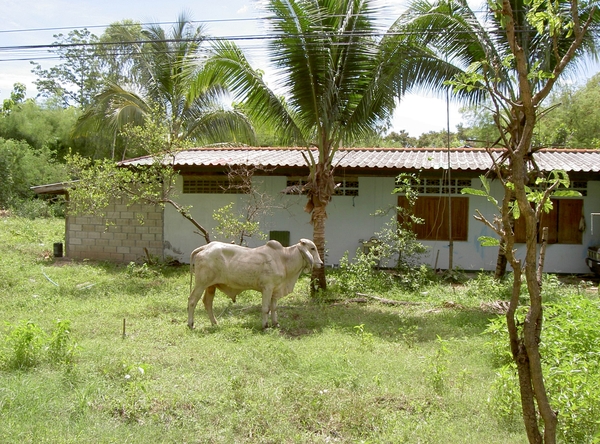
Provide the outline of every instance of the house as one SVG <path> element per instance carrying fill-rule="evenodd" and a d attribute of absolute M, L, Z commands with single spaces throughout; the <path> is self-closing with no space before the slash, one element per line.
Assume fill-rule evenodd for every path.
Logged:
<path fill-rule="evenodd" d="M 393 193 L 399 173 L 413 173 L 421 177 L 417 188 L 420 196 L 413 211 L 426 222 L 416 228 L 418 238 L 430 248 L 422 260 L 431 267 L 447 268 L 449 264 L 450 225 L 452 232 L 452 264 L 465 270 L 495 270 L 498 247 L 481 247 L 479 236 L 494 236 L 490 229 L 473 217 L 477 210 L 491 220 L 497 209 L 483 197 L 463 195 L 459 192 L 464 187 L 481 188 L 480 176 L 490 169 L 492 162 L 487 150 L 471 148 L 435 149 L 401 148 L 356 148 L 338 150 L 334 161 L 337 189 L 327 209 L 325 263 L 335 267 L 346 252 L 352 255 L 394 217 L 394 209 L 403 203 L 403 197 Z M 206 229 L 215 228 L 214 211 L 232 202 L 237 209 L 242 209 L 248 196 L 240 187 L 230 186 L 228 174 L 231 167 L 248 168 L 259 166 L 252 177 L 253 187 L 271 197 L 269 211 L 259 220 L 262 231 L 279 240 L 292 243 L 303 237 L 312 238 L 309 214 L 304 212 L 306 197 L 297 193 L 308 174 L 303 148 L 198 148 L 177 152 L 172 165 L 179 173 L 177 203 L 192 207 L 191 213 Z M 130 262 L 149 254 L 163 258 L 169 257 L 189 263 L 189 253 L 205 241 L 194 232 L 194 227 L 172 208 L 128 206 L 126 202 L 114 202 L 105 214 L 115 222 L 108 227 L 103 219 L 92 217 L 68 216 L 66 226 L 66 255 L 70 257 Z M 543 149 L 535 153 L 535 162 L 542 173 L 560 169 L 568 172 L 573 188 L 580 192 L 582 196 L 555 199 L 553 210 L 544 216 L 541 223 L 550 228 L 544 271 L 564 273 L 589 273 L 585 261 L 588 247 L 600 244 L 600 220 L 592 214 L 600 212 L 600 150 Z M 150 156 L 123 161 L 122 166 L 137 167 L 152 164 Z M 34 188 L 37 193 L 64 192 L 65 186 L 48 185 Z M 491 180 L 492 194 L 500 201 L 503 193 L 500 182 Z M 524 233 L 516 222 L 517 241 L 522 242 Z M 253 247 L 265 241 L 249 238 L 248 244 Z M 144 225 L 137 222 L 141 213 L 144 217 Z M 520 243 L 518 255 L 525 247 Z M 448 221 L 448 206 L 452 214 Z M 502 151 L 493 151 L 495 157 Z"/>

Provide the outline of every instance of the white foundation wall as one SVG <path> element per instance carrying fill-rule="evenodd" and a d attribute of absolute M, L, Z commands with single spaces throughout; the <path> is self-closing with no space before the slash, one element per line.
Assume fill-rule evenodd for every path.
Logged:
<path fill-rule="evenodd" d="M 367 240 L 393 218 L 398 196 L 393 194 L 394 177 L 359 177 L 359 196 L 334 196 L 327 208 L 328 218 L 326 222 L 326 252 L 325 263 L 330 266 L 336 266 L 347 250 L 352 258 L 363 240 Z M 261 231 L 268 235 L 269 231 L 290 231 L 290 244 L 296 243 L 300 238 L 312 238 L 312 227 L 309 214 L 304 211 L 306 196 L 285 195 L 280 192 L 286 187 L 286 177 L 254 177 L 255 187 L 273 197 L 270 210 L 260 220 Z M 589 271 L 585 263 L 588 246 L 600 244 L 600 217 L 595 218 L 594 235 L 591 234 L 591 213 L 600 211 L 600 182 L 589 181 L 588 186 L 588 196 L 584 198 L 584 210 L 586 222 L 582 245 L 548 245 L 545 266 L 545 272 L 576 273 L 585 273 Z M 497 209 L 483 197 L 470 196 L 467 242 L 454 241 L 453 266 L 468 270 L 495 270 L 498 247 L 481 247 L 477 239 L 481 236 L 494 236 L 493 232 L 482 223 L 473 219 L 476 209 L 492 221 Z M 194 233 L 195 227 L 172 208 L 167 206 L 164 213 L 165 256 L 187 263 L 192 250 L 205 243 L 204 238 Z M 247 196 L 239 194 L 180 194 L 176 200 L 183 205 L 192 206 L 191 213 L 198 222 L 210 231 L 212 240 L 221 240 L 213 233 L 216 223 L 212 217 L 214 211 L 232 202 L 238 211 L 242 210 Z M 449 262 L 449 241 L 422 241 L 429 249 L 421 261 L 432 267 L 447 269 Z M 492 182 L 492 192 L 500 201 L 502 194 L 500 183 Z M 264 240 L 249 238 L 248 247 L 264 244 Z M 471 187 L 480 188 L 480 179 L 473 179 Z M 385 216 L 374 215 L 381 210 L 389 210 Z M 518 245 L 519 254 L 522 255 L 523 245 Z M 181 191 L 181 177 L 178 187 Z"/>

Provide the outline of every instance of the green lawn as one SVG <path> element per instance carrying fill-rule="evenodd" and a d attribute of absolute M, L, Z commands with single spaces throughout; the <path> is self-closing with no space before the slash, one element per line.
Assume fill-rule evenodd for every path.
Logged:
<path fill-rule="evenodd" d="M 390 306 L 377 303 L 344 303 L 344 298 L 355 295 L 331 294 L 319 301 L 310 300 L 306 276 L 296 285 L 296 292 L 280 301 L 280 329 L 260 330 L 260 294 L 245 291 L 234 305 L 221 293 L 214 301 L 220 325 L 211 327 L 201 304 L 197 307 L 195 331 L 188 330 L 186 307 L 190 281 L 188 267 L 117 266 L 103 263 L 58 261 L 51 259 L 52 243 L 64 239 L 64 220 L 32 220 L 12 218 L 0 218 L 0 306 L 2 363 L 0 374 L 0 442 L 5 443 L 351 443 L 526 443 L 520 421 L 498 422 L 487 402 L 496 371 L 484 331 L 495 314 L 482 303 L 494 300 L 496 294 L 484 285 L 456 287 L 437 285 L 411 293 L 394 290 L 380 296 L 416 303 L 412 305 Z M 8 365 L 14 349 L 9 335 L 29 320 L 41 342 L 32 352 L 39 359 L 34 365 L 21 369 Z M 58 320 L 70 321 L 69 350 L 69 360 L 51 359 L 47 347 Z"/>

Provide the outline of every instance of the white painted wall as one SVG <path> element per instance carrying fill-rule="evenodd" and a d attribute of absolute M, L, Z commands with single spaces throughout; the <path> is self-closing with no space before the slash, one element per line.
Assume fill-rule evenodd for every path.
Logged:
<path fill-rule="evenodd" d="M 393 211 L 386 216 L 375 216 L 375 211 L 394 208 L 398 199 L 392 192 L 394 185 L 394 177 L 359 177 L 359 196 L 334 196 L 327 208 L 328 214 L 326 225 L 326 265 L 336 265 L 347 250 L 352 257 L 363 239 L 368 239 L 393 217 Z M 303 211 L 306 200 L 305 196 L 293 196 L 280 194 L 286 186 L 286 177 L 255 177 L 255 186 L 274 196 L 273 207 L 261 221 L 261 230 L 266 233 L 272 230 L 281 231 L 290 231 L 290 242 L 295 243 L 301 238 L 312 238 L 312 228 L 309 214 Z M 600 181 L 588 183 L 588 196 L 583 199 L 586 224 L 582 245 L 549 245 L 547 250 L 545 272 L 584 273 L 590 271 L 584 263 L 588 246 L 600 244 L 600 216 L 595 219 L 595 232 L 591 234 L 591 212 L 600 212 Z M 481 235 L 493 236 L 492 232 L 483 224 L 469 217 L 468 242 L 454 242 L 453 265 L 466 270 L 495 270 L 497 247 L 481 247 L 476 239 Z M 168 206 L 165 211 L 165 254 L 187 263 L 192 250 L 205 243 L 203 237 L 193 233 L 194 227 Z M 180 194 L 177 199 L 181 204 L 192 206 L 191 213 L 202 225 L 210 230 L 214 228 L 215 222 L 212 218 L 213 211 L 233 201 L 239 208 L 243 208 L 244 195 L 191 194 Z M 423 258 L 423 262 L 431 266 L 444 269 L 448 267 L 448 241 L 424 241 L 430 250 Z M 469 215 L 474 215 L 477 208 L 491 220 L 496 210 L 484 197 L 470 197 Z M 502 191 L 499 183 L 492 181 L 492 191 L 500 198 Z M 261 245 L 265 241 L 249 239 L 249 246 Z M 473 179 L 471 187 L 480 187 L 479 179 Z M 218 240 L 211 231 L 212 239 Z"/>

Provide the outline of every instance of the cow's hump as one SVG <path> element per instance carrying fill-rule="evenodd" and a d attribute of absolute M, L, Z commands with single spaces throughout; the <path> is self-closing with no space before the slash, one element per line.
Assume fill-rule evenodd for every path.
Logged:
<path fill-rule="evenodd" d="M 279 241 L 275 240 L 269 240 L 266 245 L 274 249 L 279 250 L 283 249 L 283 247 L 281 243 Z"/>

